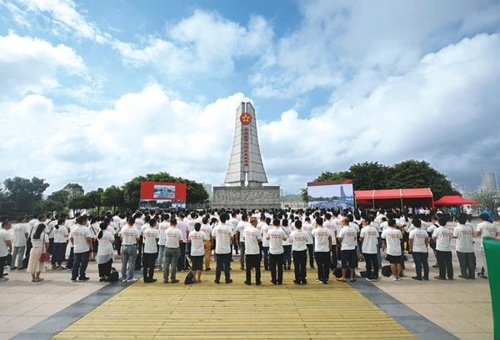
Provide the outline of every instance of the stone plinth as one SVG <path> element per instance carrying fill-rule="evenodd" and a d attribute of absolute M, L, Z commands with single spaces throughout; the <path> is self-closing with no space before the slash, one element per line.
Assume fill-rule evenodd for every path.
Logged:
<path fill-rule="evenodd" d="M 212 208 L 219 208 L 236 209 L 243 208 L 247 209 L 280 208 L 280 186 L 240 187 L 222 186 L 213 188 L 213 197 Z"/>

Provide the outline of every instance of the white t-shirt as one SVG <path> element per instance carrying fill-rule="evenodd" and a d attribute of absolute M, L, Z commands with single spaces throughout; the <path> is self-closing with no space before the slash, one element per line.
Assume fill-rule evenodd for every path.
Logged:
<path fill-rule="evenodd" d="M 267 238 L 268 236 L 268 232 L 271 227 L 266 223 L 264 223 L 261 228 L 262 242 L 262 246 L 268 248 L 270 244 L 268 239 Z"/>
<path fill-rule="evenodd" d="M 237 225 L 236 230 L 238 233 L 239 231 L 239 240 L 240 242 L 244 242 L 244 230 L 248 227 L 252 225 L 249 222 L 241 220 Z"/>
<path fill-rule="evenodd" d="M 191 248 L 190 255 L 193 256 L 203 256 L 205 253 L 204 245 L 204 241 L 208 239 L 207 235 L 203 232 L 201 230 L 199 231 L 194 231 L 190 232 L 188 236 L 188 240 L 190 240 L 191 244 Z"/>
<path fill-rule="evenodd" d="M 201 226 L 200 231 L 204 233 L 207 237 L 206 240 L 210 240 L 212 231 L 212 227 L 211 225 L 207 223 L 208 224 L 201 224 Z"/>
<path fill-rule="evenodd" d="M 400 256 L 402 255 L 401 244 L 402 235 L 401 231 L 395 228 L 391 227 L 388 227 L 383 230 L 382 235 L 381 237 L 386 241 L 387 253 L 388 255 L 395 256 Z"/>
<path fill-rule="evenodd" d="M 312 237 L 306 232 L 302 230 L 295 230 L 290 234 L 289 239 L 292 245 L 292 251 L 303 251 L 307 249 L 307 245 L 308 243 L 312 243 Z"/>
<path fill-rule="evenodd" d="M 157 253 L 158 252 L 157 241 L 159 239 L 160 233 L 158 229 L 154 228 L 152 228 L 148 223 L 149 227 L 147 228 L 143 231 L 144 253 L 151 254 Z"/>
<path fill-rule="evenodd" d="M 471 226 L 458 224 L 453 231 L 453 236 L 457 238 L 456 245 L 456 251 L 464 253 L 474 253 L 473 238 L 473 230 Z"/>
<path fill-rule="evenodd" d="M 182 240 L 185 244 L 187 241 L 188 229 L 189 229 L 187 221 L 181 220 L 177 222 L 177 229 L 181 231 L 182 239 Z"/>
<path fill-rule="evenodd" d="M 308 233 L 309 237 L 310 243 L 306 243 L 308 244 L 312 244 L 313 242 L 312 230 L 314 229 L 311 223 L 304 222 L 306 223 L 303 223 L 302 230 L 303 231 L 307 233 Z"/>
<path fill-rule="evenodd" d="M 273 226 L 273 227 L 269 229 L 268 233 L 269 245 L 269 253 L 274 255 L 278 255 L 283 253 L 284 251 L 283 245 L 283 241 L 287 239 L 287 236 L 283 229 L 280 227 Z"/>
<path fill-rule="evenodd" d="M 341 239 L 341 250 L 352 250 L 356 249 L 357 243 L 357 234 L 356 230 L 353 226 L 349 225 L 347 226 L 343 226 L 340 230 L 338 234 L 338 238 Z"/>
<path fill-rule="evenodd" d="M 73 239 L 74 249 L 74 253 L 84 253 L 90 250 L 90 246 L 88 241 L 87 240 L 87 239 L 92 237 L 91 231 L 90 231 L 89 227 L 81 225 L 76 225 L 76 227 L 71 231 L 70 235 Z"/>
<path fill-rule="evenodd" d="M 332 245 L 336 245 L 337 229 L 336 224 L 334 221 L 330 220 L 326 220 L 323 225 L 324 227 L 330 231 L 332 238 Z"/>
<path fill-rule="evenodd" d="M 12 235 L 9 231 L 5 229 L 0 227 L 0 257 L 4 257 L 8 255 L 7 241 L 12 241 Z"/>
<path fill-rule="evenodd" d="M 54 228 L 58 221 L 54 219 L 54 220 L 49 221 L 46 223 L 47 227 L 46 226 L 45 232 L 49 235 L 49 239 L 52 238 L 54 238 Z"/>
<path fill-rule="evenodd" d="M 369 226 L 365 226 L 361 229 L 360 236 L 363 240 L 362 247 L 362 252 L 368 254 L 377 254 L 377 252 L 378 238 L 379 234 L 375 227 L 374 227 L 370 225 Z"/>
<path fill-rule="evenodd" d="M 15 247 L 22 247 L 26 246 L 27 235 L 29 232 L 29 227 L 27 223 L 22 223 L 14 225 L 13 230 L 14 228 L 13 245 Z"/>
<path fill-rule="evenodd" d="M 231 239 L 233 235 L 232 227 L 229 225 L 220 223 L 213 228 L 212 233 L 212 237 L 214 237 L 216 241 L 216 245 L 215 252 L 217 254 L 229 254 L 231 251 Z"/>
<path fill-rule="evenodd" d="M 68 239 L 69 232 L 65 225 L 59 225 L 56 230 L 56 228 L 55 226 L 53 231 L 54 235 L 54 243 L 66 243 Z"/>
<path fill-rule="evenodd" d="M 314 250 L 316 252 L 329 252 L 330 250 L 330 245 L 329 240 L 331 239 L 332 235 L 329 229 L 328 229 L 323 226 L 317 226 L 312 232 L 312 234 L 314 238 L 314 245 L 315 243 Z"/>
<path fill-rule="evenodd" d="M 43 232 L 41 235 L 40 239 L 32 239 L 32 244 L 33 248 L 41 248 L 43 247 L 43 243 L 47 243 L 49 242 L 49 238 L 47 234 Z"/>
<path fill-rule="evenodd" d="M 165 244 L 165 232 L 169 227 L 170 226 L 168 222 L 164 221 L 162 222 L 160 222 L 158 226 L 159 234 L 158 244 L 161 246 L 164 246 Z"/>
<path fill-rule="evenodd" d="M 440 227 L 435 229 L 432 236 L 436 238 L 436 250 L 441 251 L 447 251 L 447 252 L 451 251 L 451 240 L 453 236 L 453 232 L 451 230 L 444 226 L 440 226 Z"/>
<path fill-rule="evenodd" d="M 497 236 L 498 231 L 496 226 L 492 223 L 488 221 L 483 221 L 477 225 L 477 232 L 480 232 L 481 244 L 481 248 L 483 248 L 483 240 L 482 242 L 483 237 L 487 236 L 493 238 Z"/>
<path fill-rule="evenodd" d="M 135 245 L 140 236 L 139 231 L 135 226 L 131 226 L 127 224 L 122 230 L 121 233 L 122 241 L 122 245 Z"/>
<path fill-rule="evenodd" d="M 177 228 L 178 227 L 170 226 L 165 232 L 165 247 L 167 248 L 171 248 L 175 249 L 180 247 L 180 242 L 183 241 L 183 236 L 182 231 Z"/>
<path fill-rule="evenodd" d="M 428 238 L 428 233 L 420 228 L 415 228 L 410 231 L 409 235 L 409 239 L 413 240 L 412 251 L 412 252 L 421 253 L 427 253 L 428 251 L 427 247 L 425 243 L 426 238 Z"/>
<path fill-rule="evenodd" d="M 98 243 L 97 256 L 101 256 L 105 255 L 112 254 L 114 253 L 113 246 L 114 238 L 115 240 L 113 233 L 107 230 L 104 230 L 102 236 L 99 240 L 98 238 Z M 66 229 L 66 227 L 64 227 L 60 226 L 59 229 Z"/>
<path fill-rule="evenodd" d="M 251 225 L 246 227 L 243 233 L 243 240 L 245 243 L 245 254 L 252 255 L 256 255 L 260 253 L 259 241 L 263 240 L 262 239 L 260 232 L 254 227 L 250 224 Z"/>

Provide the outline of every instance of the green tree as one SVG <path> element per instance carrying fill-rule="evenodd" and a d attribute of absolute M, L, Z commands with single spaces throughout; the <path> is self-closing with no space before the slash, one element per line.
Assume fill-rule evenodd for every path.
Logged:
<path fill-rule="evenodd" d="M 65 206 L 58 201 L 48 199 L 44 200 L 41 200 L 35 203 L 33 211 L 39 214 L 50 212 L 63 212 L 65 207 Z"/>
<path fill-rule="evenodd" d="M 347 178 L 353 179 L 353 185 L 355 190 L 370 190 L 387 188 L 387 182 L 391 175 L 391 168 L 381 164 L 377 162 L 365 162 L 352 165 L 349 169 L 348 176 Z"/>
<path fill-rule="evenodd" d="M 88 208 L 95 209 L 96 209 L 96 214 L 99 215 L 101 207 L 103 206 L 102 198 L 104 191 L 102 188 L 99 188 L 96 190 L 91 191 L 84 195 L 86 199 L 88 204 Z"/>
<path fill-rule="evenodd" d="M 341 181 L 347 179 L 351 179 L 351 175 L 349 171 L 344 171 L 336 172 L 324 171 L 312 182 L 336 181 Z"/>
<path fill-rule="evenodd" d="M 64 206 L 62 207 L 66 207 L 68 203 L 69 199 L 69 195 L 68 191 L 61 189 L 62 190 L 55 191 L 51 194 L 49 195 L 47 199 L 61 203 Z"/>
<path fill-rule="evenodd" d="M 424 188 L 429 187 L 433 193 L 434 199 L 438 199 L 445 195 L 459 194 L 452 186 L 450 181 L 442 174 L 430 166 L 428 162 L 422 161 L 409 160 L 393 165 L 392 175 L 388 180 L 386 188 Z"/>
<path fill-rule="evenodd" d="M 90 204 L 87 197 L 83 194 L 79 194 L 72 197 L 68 202 L 68 207 L 72 210 L 74 215 L 77 213 L 81 213 L 84 209 L 86 209 L 90 208 Z"/>
<path fill-rule="evenodd" d="M 135 209 L 139 206 L 140 198 L 140 181 L 160 181 L 178 183 L 185 183 L 187 186 L 187 196 L 186 203 L 189 204 L 204 203 L 208 198 L 208 194 L 202 184 L 193 181 L 178 177 L 174 177 L 165 172 L 159 172 L 161 173 L 149 174 L 145 176 L 139 176 L 124 184 L 123 188 L 124 196 L 124 202 L 126 206 L 131 209 Z"/>
<path fill-rule="evenodd" d="M 112 186 L 105 189 L 102 195 L 102 202 L 104 206 L 109 207 L 114 211 L 118 208 L 123 206 L 124 204 L 124 193 L 122 189 L 116 186 Z"/>
<path fill-rule="evenodd" d="M 84 195 L 84 190 L 82 186 L 80 184 L 76 183 L 69 183 L 62 189 L 60 190 L 67 192 L 68 199 L 70 199 L 76 196 L 80 195 Z"/>
<path fill-rule="evenodd" d="M 5 179 L 4 184 L 11 201 L 15 202 L 18 212 L 31 212 L 34 204 L 38 201 L 42 199 L 43 192 L 50 186 L 45 180 L 34 177 L 31 180 L 19 177 Z"/>
<path fill-rule="evenodd" d="M 474 195 L 474 199 L 478 201 L 483 209 L 488 208 L 493 212 L 495 212 L 495 203 L 498 199 L 498 196 L 496 192 L 491 190 L 478 190 Z"/>

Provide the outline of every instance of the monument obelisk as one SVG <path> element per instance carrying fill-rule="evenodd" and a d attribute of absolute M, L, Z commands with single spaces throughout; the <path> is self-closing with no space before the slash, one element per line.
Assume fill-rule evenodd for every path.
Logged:
<path fill-rule="evenodd" d="M 280 208 L 280 190 L 279 186 L 263 186 L 263 184 L 268 182 L 261 155 L 258 138 L 255 110 L 251 103 L 247 102 L 242 102 L 238 107 L 236 111 L 235 130 L 231 154 L 227 172 L 223 186 L 215 187 L 212 208 L 244 208 L 249 209 L 272 208 Z"/>

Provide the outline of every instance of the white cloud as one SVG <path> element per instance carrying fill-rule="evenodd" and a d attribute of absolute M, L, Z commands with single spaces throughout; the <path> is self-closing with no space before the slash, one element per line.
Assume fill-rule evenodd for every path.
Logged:
<path fill-rule="evenodd" d="M 10 32 L 5 36 L 0 36 L 0 73 L 0 96 L 7 96 L 13 94 L 24 95 L 28 93 L 44 93 L 59 86 L 58 73 L 62 71 L 66 75 L 70 75 L 85 76 L 87 69 L 81 57 L 76 54 L 74 50 L 62 44 L 55 46 L 45 41 L 29 37 L 22 37 L 14 33 Z"/>
<path fill-rule="evenodd" d="M 29 13 L 46 13 L 50 15 L 52 20 L 54 34 L 60 30 L 67 32 L 73 32 L 80 37 L 93 40 L 99 43 L 105 43 L 110 37 L 101 32 L 95 25 L 86 20 L 84 16 L 80 14 L 76 8 L 75 2 L 71 0 L 17 0 L 17 2 L 23 5 Z"/>
<path fill-rule="evenodd" d="M 265 19 L 259 16 L 252 16 L 249 21 L 248 26 L 244 27 L 235 22 L 230 21 L 213 12 L 196 10 L 191 16 L 168 28 L 166 34 L 167 38 L 148 37 L 146 47 L 138 47 L 132 44 L 118 41 L 113 41 L 113 46 L 123 55 L 125 62 L 137 66 L 151 63 L 168 75 L 204 74 L 209 73 L 213 75 L 225 75 L 232 71 L 236 60 L 243 57 L 256 56 L 269 49 L 273 36 L 273 32 Z"/>

